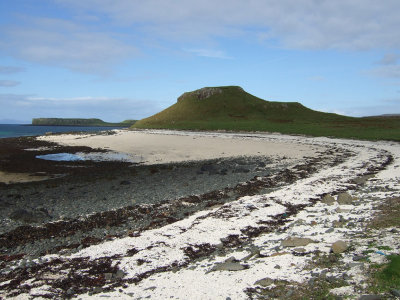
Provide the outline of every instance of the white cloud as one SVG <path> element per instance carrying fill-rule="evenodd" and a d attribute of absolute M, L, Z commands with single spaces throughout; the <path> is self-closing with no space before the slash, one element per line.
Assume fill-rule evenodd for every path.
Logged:
<path fill-rule="evenodd" d="M 184 49 L 184 51 L 191 53 L 192 53 L 198 56 L 211 58 L 226 59 L 233 59 L 224 52 L 220 50 L 204 49 Z"/>
<path fill-rule="evenodd" d="M 182 37 L 195 39 L 201 37 L 205 38 L 243 34 L 263 36 L 280 40 L 281 45 L 290 48 L 313 49 L 349 49 L 400 48 L 400 37 L 395 29 L 400 27 L 400 19 L 398 15 L 400 4 L 399 0 L 351 0 L 320 1 L 310 0 L 223 0 L 217 1 L 205 0 L 201 1 L 195 0 L 85 0 L 58 0 L 57 2 L 82 13 L 102 13 L 115 23 L 124 26 L 133 26 L 151 31 L 154 35 Z"/>
<path fill-rule="evenodd" d="M 386 78 L 400 78 L 400 64 L 398 64 L 398 61 L 400 57 L 400 55 L 395 53 L 388 53 L 384 55 L 382 59 L 377 62 L 378 66 L 371 70 L 370 71 L 369 73 L 375 76 Z"/>
<path fill-rule="evenodd" d="M 12 80 L 0 80 L 0 87 L 12 87 L 16 86 L 20 84 L 20 82 Z"/>
<path fill-rule="evenodd" d="M 18 73 L 24 71 L 25 69 L 21 67 L 9 66 L 0 66 L 0 74 L 9 74 Z"/>
<path fill-rule="evenodd" d="M 400 55 L 399 55 L 395 53 L 386 53 L 383 58 L 379 61 L 378 60 L 378 64 L 385 65 L 395 65 L 400 57 Z"/>
<path fill-rule="evenodd" d="M 91 30 L 83 26 L 77 25 L 72 22 L 56 19 L 43 18 L 39 19 L 29 19 L 28 25 L 20 26 L 3 26 L 0 33 L 3 38 L 0 42 L 0 49 L 8 54 L 25 60 L 37 62 L 50 65 L 61 66 L 69 69 L 92 73 L 107 72 L 111 65 L 137 53 L 136 49 L 110 33 Z"/>

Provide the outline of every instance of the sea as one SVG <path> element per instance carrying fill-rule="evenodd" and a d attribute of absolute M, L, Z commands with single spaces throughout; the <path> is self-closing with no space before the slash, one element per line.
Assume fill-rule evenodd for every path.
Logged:
<path fill-rule="evenodd" d="M 22 124 L 0 124 L 0 138 L 5 138 L 25 136 L 34 136 L 43 135 L 49 132 L 55 133 L 66 132 L 95 132 L 107 130 L 117 129 L 121 129 L 123 127 L 110 127 L 74 126 L 38 126 Z"/>

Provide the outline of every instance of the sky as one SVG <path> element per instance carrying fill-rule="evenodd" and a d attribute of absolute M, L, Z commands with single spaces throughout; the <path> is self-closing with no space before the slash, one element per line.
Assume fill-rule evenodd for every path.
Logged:
<path fill-rule="evenodd" d="M 0 0 L 0 123 L 15 122 L 29 123 L 35 117 L 98 118 L 112 122 L 147 117 L 173 104 L 181 94 L 207 86 L 238 85 L 257 97 L 272 101 L 297 101 L 312 109 L 352 116 L 363 116 L 400 113 L 400 0 L 392 0 L 202 0 Z"/>

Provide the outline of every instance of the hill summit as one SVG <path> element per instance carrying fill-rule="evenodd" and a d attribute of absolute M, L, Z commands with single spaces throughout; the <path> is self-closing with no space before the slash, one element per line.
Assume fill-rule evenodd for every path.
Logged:
<path fill-rule="evenodd" d="M 164 128 L 187 129 L 206 129 L 213 130 L 217 129 L 240 130 L 265 130 L 272 129 L 266 124 L 280 124 L 284 123 L 289 124 L 294 122 L 298 119 L 311 118 L 313 119 L 321 117 L 323 113 L 313 111 L 296 102 L 280 102 L 266 101 L 256 97 L 248 93 L 238 86 L 226 86 L 222 87 L 206 87 L 191 92 L 187 92 L 178 97 L 177 103 L 158 113 L 148 118 L 139 121 L 133 126 L 136 128 Z"/>
<path fill-rule="evenodd" d="M 285 102 L 267 101 L 251 95 L 238 86 L 224 86 L 220 87 L 207 87 L 182 94 L 173 105 L 154 115 L 136 122 L 131 128 L 148 128 L 171 129 L 200 130 L 260 131 L 275 132 L 290 134 L 304 134 L 316 136 L 328 136 L 365 139 L 387 139 L 400 140 L 400 118 L 357 118 L 322 112 L 310 109 L 297 102 Z"/>

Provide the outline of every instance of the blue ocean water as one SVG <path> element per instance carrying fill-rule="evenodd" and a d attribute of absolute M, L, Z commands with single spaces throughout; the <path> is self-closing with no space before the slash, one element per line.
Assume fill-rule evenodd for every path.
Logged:
<path fill-rule="evenodd" d="M 52 133 L 62 132 L 81 131 L 88 132 L 92 131 L 93 132 L 103 131 L 104 130 L 119 129 L 122 127 L 92 127 L 86 126 L 88 127 L 72 126 L 35 126 L 29 125 L 7 124 L 0 124 L 0 138 L 14 137 L 25 136 L 34 136 L 43 135 L 48 132 L 54 132 Z"/>

